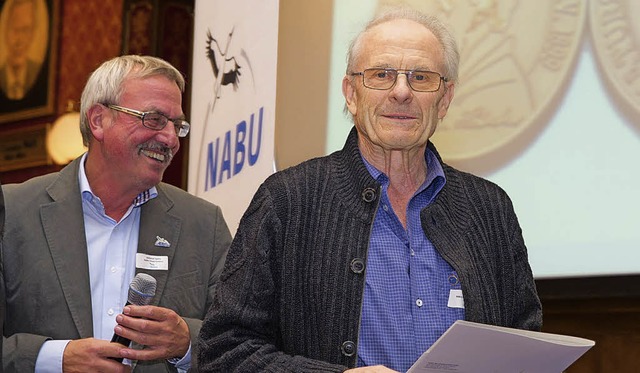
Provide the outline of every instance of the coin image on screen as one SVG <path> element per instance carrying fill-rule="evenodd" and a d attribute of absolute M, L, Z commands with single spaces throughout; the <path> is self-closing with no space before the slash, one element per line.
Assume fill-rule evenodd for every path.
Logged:
<path fill-rule="evenodd" d="M 537 1 L 515 0 L 380 0 L 379 6 L 403 4 L 436 16 L 451 26 L 457 40 L 460 53 L 459 79 L 448 114 L 440 124 L 432 139 L 445 161 L 460 167 L 482 161 L 484 169 L 496 169 L 510 161 L 512 157 L 525 149 L 545 127 L 568 85 L 582 41 L 587 8 L 586 0 L 547 0 Z"/>
<path fill-rule="evenodd" d="M 640 116 L 640 25 L 636 19 L 640 12 L 640 2 L 635 0 L 590 0 L 589 19 L 590 32 L 593 42 L 594 52 L 599 63 L 600 73 L 608 83 L 607 87 L 612 90 L 616 101 L 622 101 L 626 108 L 630 108 L 635 116 Z M 631 122 L 640 123 L 636 120 Z"/>

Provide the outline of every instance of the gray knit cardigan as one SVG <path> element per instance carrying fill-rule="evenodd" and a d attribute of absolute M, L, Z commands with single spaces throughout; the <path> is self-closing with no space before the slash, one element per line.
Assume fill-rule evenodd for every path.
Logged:
<path fill-rule="evenodd" d="M 364 165 L 357 144 L 357 133 L 352 130 L 343 149 L 325 157 L 313 159 L 270 176 L 260 187 L 243 217 L 229 252 L 213 304 L 202 326 L 196 347 L 200 370 L 204 372 L 340 372 L 355 366 L 368 246 L 372 225 L 380 198 L 380 186 L 370 175 Z M 443 165 L 446 183 L 434 202 L 420 213 L 423 230 L 439 252 L 458 273 L 463 292 L 466 320 L 523 329 L 540 330 L 542 323 L 542 313 L 520 228 L 510 200 L 504 191 L 491 182 Z M 442 162 L 433 145 L 429 143 L 430 148 Z"/>

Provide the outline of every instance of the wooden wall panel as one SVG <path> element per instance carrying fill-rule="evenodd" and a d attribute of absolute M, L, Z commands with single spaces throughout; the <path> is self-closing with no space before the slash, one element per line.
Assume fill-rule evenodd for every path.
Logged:
<path fill-rule="evenodd" d="M 544 320 L 543 331 L 576 336 L 594 340 L 597 344 L 568 369 L 566 373 L 583 373 L 636 372 L 640 371 L 640 325 L 640 298 L 598 298 L 596 299 L 565 299 L 543 300 L 543 306 Z"/>
<path fill-rule="evenodd" d="M 121 47 L 122 13 L 123 0 L 102 0 L 98 1 L 74 0 L 61 0 L 59 9 L 60 15 L 58 25 L 58 56 L 56 78 L 56 113 L 53 115 L 0 125 L 0 135 L 19 129 L 26 129 L 52 122 L 60 115 L 66 111 L 68 100 L 78 104 L 83 87 L 90 73 L 104 60 L 119 55 Z M 62 167 L 53 164 L 46 166 L 42 166 L 13 170 L 0 173 L 0 180 L 4 183 L 22 182 L 32 177 L 56 171 Z"/>
<path fill-rule="evenodd" d="M 59 51 L 58 84 L 58 96 L 57 108 L 59 114 L 64 113 L 69 100 L 79 104 L 81 92 L 90 73 L 102 62 L 120 54 L 121 47 L 122 13 L 123 0 L 105 0 L 97 1 L 75 0 L 64 0 L 62 6 L 62 16 Z"/>

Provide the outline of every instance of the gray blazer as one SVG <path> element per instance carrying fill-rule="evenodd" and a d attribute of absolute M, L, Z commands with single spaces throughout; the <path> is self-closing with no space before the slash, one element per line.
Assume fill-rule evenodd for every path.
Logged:
<path fill-rule="evenodd" d="M 6 371 L 26 372 L 33 371 L 40 347 L 47 339 L 79 339 L 93 336 L 89 273 L 82 207 L 78 178 L 79 158 L 59 172 L 37 177 L 20 184 L 4 185 L 6 216 L 5 233 L 1 243 L 2 289 L 6 290 L 6 320 L 4 326 L 4 340 L 3 363 Z M 162 183 L 157 186 L 158 196 L 142 206 L 139 234 L 138 253 L 167 256 L 169 263 L 168 271 L 136 269 L 136 273 L 145 272 L 157 278 L 157 292 L 151 304 L 173 309 L 185 319 L 190 329 L 193 347 L 203 319 L 212 301 L 215 286 L 232 238 L 219 207 L 170 185 Z M 162 360 L 151 363 L 138 362 L 135 372 L 164 372 L 174 370 L 173 366 Z M 164 238 L 170 243 L 170 247 L 155 247 L 157 236 Z"/>

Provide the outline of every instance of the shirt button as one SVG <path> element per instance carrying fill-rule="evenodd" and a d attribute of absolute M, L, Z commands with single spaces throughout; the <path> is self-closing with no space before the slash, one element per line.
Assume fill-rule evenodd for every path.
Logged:
<path fill-rule="evenodd" d="M 111 307 L 107 312 L 108 315 L 111 316 L 115 313 L 113 309 Z"/>
<path fill-rule="evenodd" d="M 389 209 L 387 205 L 385 205 L 387 204 L 383 205 L 383 210 L 386 212 L 388 212 Z"/>
<path fill-rule="evenodd" d="M 423 301 L 421 299 L 417 299 L 416 301 L 416 305 L 419 307 L 422 307 L 423 305 Z"/>
<path fill-rule="evenodd" d="M 118 269 L 114 266 L 110 268 L 110 271 L 113 273 L 115 273 L 117 270 Z"/>
<path fill-rule="evenodd" d="M 410 251 L 410 255 L 413 256 L 415 256 L 415 252 L 412 248 Z"/>

